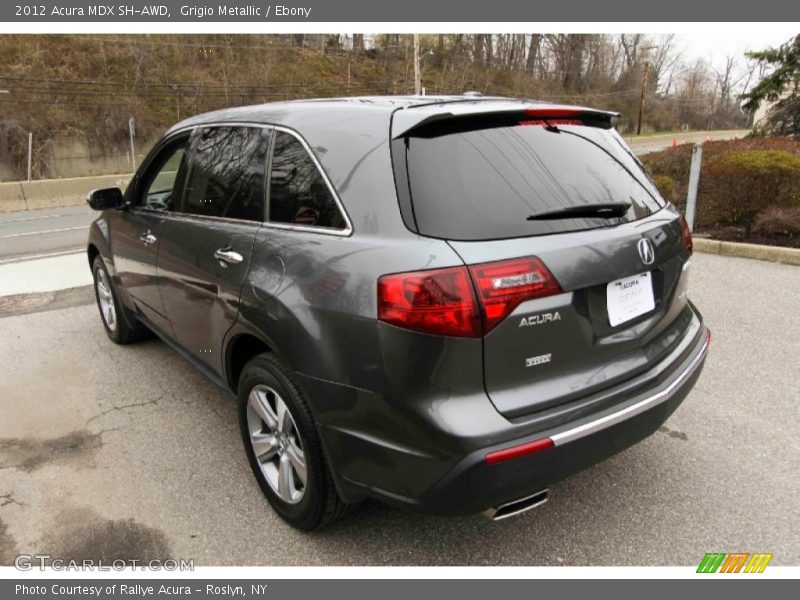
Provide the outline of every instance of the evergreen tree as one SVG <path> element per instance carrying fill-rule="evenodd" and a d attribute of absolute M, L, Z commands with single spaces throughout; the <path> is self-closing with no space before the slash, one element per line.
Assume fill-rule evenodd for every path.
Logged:
<path fill-rule="evenodd" d="M 765 121 L 760 128 L 760 132 L 769 135 L 786 135 L 797 136 L 800 132 L 800 34 L 777 48 L 747 53 L 749 57 L 774 67 L 773 71 L 765 77 L 749 92 L 742 96 L 745 101 L 743 108 L 747 110 L 755 110 L 764 101 L 774 103 L 769 110 Z"/>

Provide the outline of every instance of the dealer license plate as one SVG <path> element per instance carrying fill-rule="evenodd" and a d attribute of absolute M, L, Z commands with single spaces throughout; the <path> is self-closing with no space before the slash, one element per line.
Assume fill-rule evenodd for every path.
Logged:
<path fill-rule="evenodd" d="M 633 319 L 654 309 L 655 305 L 651 273 L 646 272 L 610 282 L 607 286 L 607 308 L 610 324 L 613 327 Z"/>

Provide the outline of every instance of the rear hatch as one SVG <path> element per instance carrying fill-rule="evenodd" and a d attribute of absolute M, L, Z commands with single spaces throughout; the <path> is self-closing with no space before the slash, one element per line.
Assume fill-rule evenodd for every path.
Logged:
<path fill-rule="evenodd" d="M 542 106 L 506 107 L 502 110 L 422 119 L 395 135 L 393 155 L 401 205 L 407 225 L 422 235 L 445 239 L 469 266 L 475 291 L 483 307 L 484 376 L 487 393 L 498 410 L 509 419 L 548 409 L 613 385 L 646 370 L 678 343 L 691 320 L 685 292 L 691 240 L 676 210 L 666 203 L 612 126 L 614 115 L 590 110 Z"/>

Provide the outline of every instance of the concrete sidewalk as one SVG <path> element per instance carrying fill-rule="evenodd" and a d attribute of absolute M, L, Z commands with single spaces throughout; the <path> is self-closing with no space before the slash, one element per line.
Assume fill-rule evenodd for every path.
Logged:
<path fill-rule="evenodd" d="M 66 289 L 93 284 L 92 276 L 85 252 L 81 250 L 73 253 L 28 260 L 17 261 L 0 264 L 0 296 L 45 292 Z"/>
<path fill-rule="evenodd" d="M 800 249 L 796 248 L 724 241 L 701 237 L 693 237 L 695 251 L 729 256 L 781 263 L 800 266 Z"/>

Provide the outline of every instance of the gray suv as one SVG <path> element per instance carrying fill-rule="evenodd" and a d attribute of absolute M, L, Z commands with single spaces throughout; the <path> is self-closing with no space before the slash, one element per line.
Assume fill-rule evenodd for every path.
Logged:
<path fill-rule="evenodd" d="M 170 129 L 141 165 L 124 194 L 117 188 L 92 191 L 88 204 L 102 212 L 90 229 L 88 253 L 103 324 L 112 341 L 126 344 L 154 332 L 219 385 L 236 395 L 244 446 L 255 477 L 274 510 L 292 525 L 309 531 L 330 522 L 364 497 L 427 513 L 461 515 L 482 512 L 497 520 L 544 503 L 549 486 L 628 447 L 653 433 L 684 399 L 700 375 L 711 336 L 686 293 L 693 243 L 684 219 L 662 197 L 614 128 L 617 113 L 511 99 L 455 97 L 372 97 L 287 102 L 223 110 L 191 118 Z"/>

